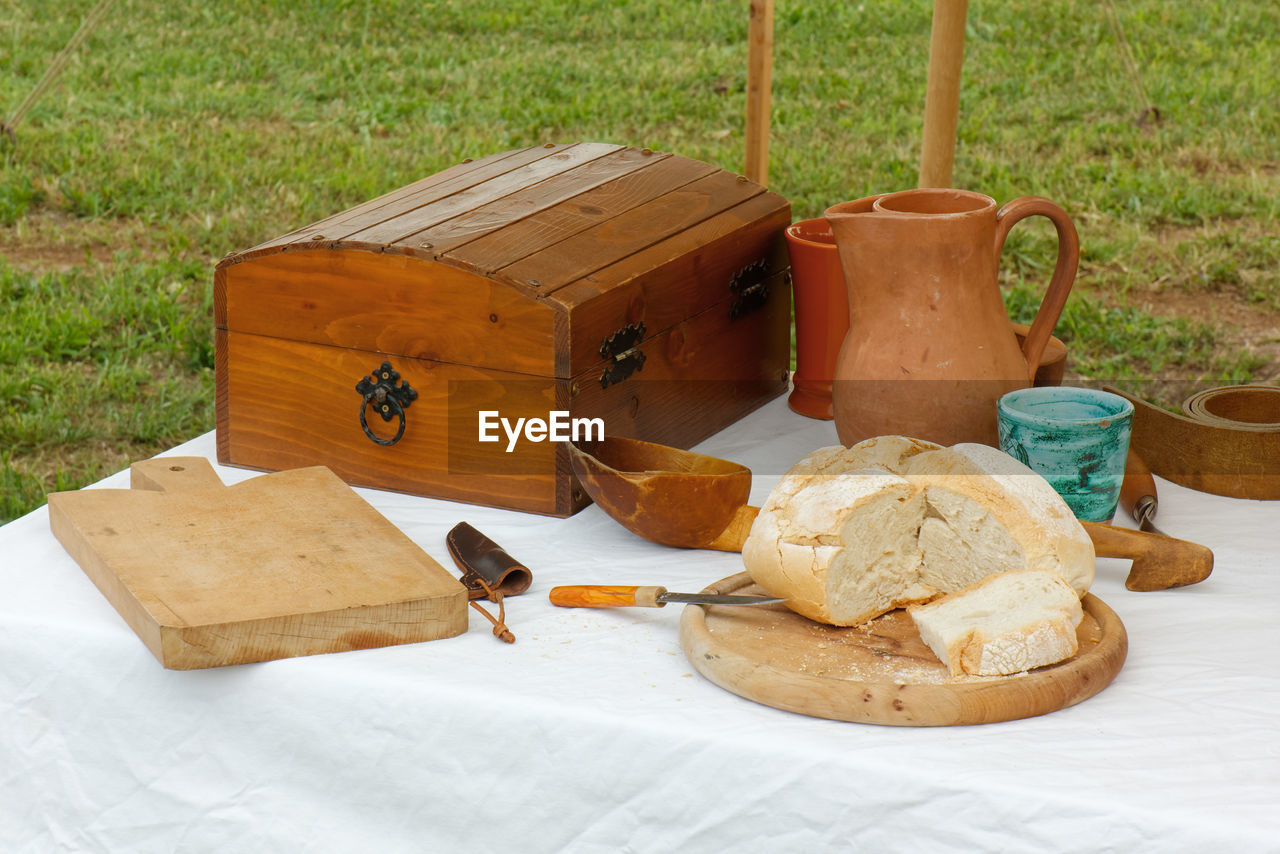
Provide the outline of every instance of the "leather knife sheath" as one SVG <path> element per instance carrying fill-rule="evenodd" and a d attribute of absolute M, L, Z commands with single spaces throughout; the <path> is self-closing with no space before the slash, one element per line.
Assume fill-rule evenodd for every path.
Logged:
<path fill-rule="evenodd" d="M 446 544 L 450 554 L 463 573 L 460 580 L 467 589 L 470 600 L 489 598 L 484 586 L 505 596 L 517 595 L 528 589 L 532 581 L 532 575 L 529 569 L 512 557 L 495 542 L 466 522 L 461 522 L 446 535 Z"/>

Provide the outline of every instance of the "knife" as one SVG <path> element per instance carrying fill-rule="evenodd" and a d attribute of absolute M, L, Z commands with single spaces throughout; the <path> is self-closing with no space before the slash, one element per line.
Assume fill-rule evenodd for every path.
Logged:
<path fill-rule="evenodd" d="M 646 607 L 662 607 L 669 603 L 718 605 L 756 605 L 782 602 L 786 599 L 761 596 L 713 594 L 669 593 L 665 587 L 654 586 L 575 585 L 554 587 L 548 595 L 552 604 L 564 607 L 590 607 L 599 608 L 637 606 Z"/>
<path fill-rule="evenodd" d="M 1155 526 L 1153 521 L 1158 508 L 1156 487 L 1152 473 L 1140 457 L 1130 448 L 1126 461 L 1125 471 L 1120 494 L 1120 505 L 1138 525 L 1140 530 L 1163 535 L 1162 531 Z"/>

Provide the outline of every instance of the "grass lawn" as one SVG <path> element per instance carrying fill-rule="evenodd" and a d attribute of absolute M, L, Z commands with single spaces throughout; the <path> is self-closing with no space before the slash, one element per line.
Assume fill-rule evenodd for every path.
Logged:
<path fill-rule="evenodd" d="M 211 271 L 218 258 L 337 212 L 467 158 L 545 142 L 606 141 L 674 152 L 734 170 L 742 169 L 747 2 L 572 0 L 232 0 L 203 4 L 120 0 L 0 150 L 0 522 L 43 504 L 46 490 L 79 486 L 213 427 Z M 1136 0 L 1112 4 L 1136 68 L 1127 66 L 1105 3 L 1055 0 L 1038 4 L 970 3 L 955 184 L 1006 200 L 1025 193 L 1050 196 L 1075 216 L 1084 248 L 1080 277 L 1058 332 L 1071 346 L 1071 370 L 1083 378 L 1202 382 L 1275 381 L 1280 357 L 1280 7 L 1272 0 Z M 792 201 L 796 219 L 815 216 L 833 202 L 916 185 L 931 5 L 923 0 L 777 1 L 770 186 Z M 95 3 L 91 0 L 0 0 L 0 115 L 10 116 Z M 1052 267 L 1052 228 L 1030 221 L 1014 230 L 1002 270 L 1012 315 L 1026 319 Z M 1159 120 L 1137 121 L 1147 106 L 1159 107 Z"/>

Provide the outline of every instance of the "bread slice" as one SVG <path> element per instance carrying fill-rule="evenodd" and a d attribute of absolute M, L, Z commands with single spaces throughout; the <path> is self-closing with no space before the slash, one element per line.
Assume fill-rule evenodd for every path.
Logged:
<path fill-rule="evenodd" d="M 1068 659 L 1078 652 L 1076 629 L 1084 615 L 1077 592 L 1057 574 L 1042 570 L 1022 570 L 988 576 L 967 589 L 907 609 L 923 640 L 940 660 L 948 665 L 951 675 L 996 676 L 1014 674 Z"/>

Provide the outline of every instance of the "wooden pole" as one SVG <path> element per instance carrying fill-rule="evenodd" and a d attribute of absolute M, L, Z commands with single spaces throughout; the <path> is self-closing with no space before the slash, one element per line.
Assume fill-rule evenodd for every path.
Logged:
<path fill-rule="evenodd" d="M 955 153 L 961 74 L 968 0 L 935 0 L 932 24 L 919 183 L 919 187 L 950 187 Z"/>
<path fill-rule="evenodd" d="M 745 177 L 757 183 L 767 186 L 768 174 L 772 57 L 774 0 L 750 0 L 749 13 L 749 47 L 746 96 Z"/>

